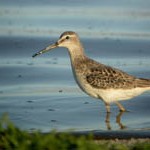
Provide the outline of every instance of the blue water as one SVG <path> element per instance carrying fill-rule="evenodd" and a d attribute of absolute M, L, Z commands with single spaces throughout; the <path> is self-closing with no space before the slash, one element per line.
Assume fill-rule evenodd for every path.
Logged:
<path fill-rule="evenodd" d="M 111 110 L 112 112 L 109 117 L 110 123 L 104 123 L 107 117 L 104 105 L 101 101 L 90 97 L 81 91 L 75 82 L 72 73 L 68 51 L 64 48 L 58 48 L 48 53 L 42 55 L 34 59 L 31 57 L 34 53 L 55 42 L 63 31 L 68 30 L 72 30 L 78 33 L 85 48 L 86 54 L 90 57 L 105 64 L 118 68 L 138 77 L 150 78 L 150 21 L 150 12 L 149 8 L 150 4 L 149 0 L 141 1 L 143 0 L 121 1 L 85 1 L 80 0 L 74 1 L 50 1 L 46 0 L 42 1 L 35 1 L 25 2 L 17 0 L 12 1 L 0 1 L 0 86 L 0 116 L 6 111 L 9 115 L 11 120 L 19 127 L 23 129 L 30 130 L 39 129 L 45 132 L 55 129 L 60 130 L 66 130 L 70 129 L 78 131 L 82 131 L 99 130 L 106 131 L 111 128 L 113 130 L 122 130 L 121 124 L 124 130 L 133 131 L 150 129 L 149 109 L 150 105 L 149 100 L 150 96 L 149 92 L 142 95 L 131 100 L 122 102 L 124 105 L 131 112 L 119 114 L 117 107 L 112 105 Z M 120 115 L 120 122 L 116 123 L 116 116 Z"/>
<path fill-rule="evenodd" d="M 116 106 L 112 104 L 112 113 L 110 117 L 110 125 L 105 123 L 106 111 L 103 103 L 99 100 L 89 97 L 80 90 L 74 80 L 73 77 L 67 50 L 63 48 L 56 49 L 35 59 L 31 58 L 32 54 L 46 46 L 49 42 L 49 38 L 14 37 L 13 39 L 9 37 L 0 38 L 1 55 L 0 64 L 0 81 L 1 85 L 0 90 L 0 112 L 1 116 L 5 111 L 9 114 L 12 121 L 21 128 L 28 130 L 40 129 L 44 132 L 47 132 L 53 129 L 62 130 L 66 130 L 70 129 L 78 131 L 93 130 L 108 130 L 111 125 L 112 130 L 121 130 L 119 124 L 115 122 L 116 118 L 119 113 Z M 149 78 L 150 74 L 150 59 L 149 61 L 150 52 L 148 49 L 150 46 L 149 41 L 143 40 L 126 40 L 92 39 L 87 39 L 82 38 L 83 42 L 85 46 L 87 55 L 108 65 L 116 67 L 136 76 Z M 132 112 L 122 114 L 121 123 L 126 127 L 125 130 L 149 130 L 149 97 L 149 93 L 147 93 L 130 101 L 123 102 L 124 106 Z M 51 39 L 52 42 L 57 39 Z"/>

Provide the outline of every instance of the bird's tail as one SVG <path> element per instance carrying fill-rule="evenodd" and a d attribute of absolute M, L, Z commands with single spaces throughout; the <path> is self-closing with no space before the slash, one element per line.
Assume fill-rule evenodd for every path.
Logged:
<path fill-rule="evenodd" d="M 147 88 L 149 87 L 150 89 L 150 79 L 139 78 L 138 80 L 137 78 L 137 87 L 146 87 L 144 88 L 148 87 Z"/>

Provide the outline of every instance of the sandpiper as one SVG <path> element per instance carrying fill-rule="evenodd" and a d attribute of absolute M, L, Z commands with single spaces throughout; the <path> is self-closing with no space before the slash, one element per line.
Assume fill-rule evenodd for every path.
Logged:
<path fill-rule="evenodd" d="M 126 111 L 126 110 L 119 101 L 129 99 L 139 95 L 146 91 L 150 90 L 150 79 L 138 78 L 134 76 L 128 74 L 120 70 L 103 64 L 95 61 L 87 57 L 84 52 L 84 49 L 79 39 L 78 35 L 74 32 L 70 31 L 65 31 L 60 37 L 56 43 L 49 46 L 33 55 L 32 57 L 34 57 L 40 54 L 42 54 L 48 51 L 57 47 L 63 47 L 67 48 L 70 56 L 72 69 L 74 76 L 75 79 L 80 88 L 89 95 L 95 98 L 101 99 L 104 103 L 106 107 L 107 112 L 109 113 L 110 111 L 110 103 L 115 102 L 121 111 Z"/>

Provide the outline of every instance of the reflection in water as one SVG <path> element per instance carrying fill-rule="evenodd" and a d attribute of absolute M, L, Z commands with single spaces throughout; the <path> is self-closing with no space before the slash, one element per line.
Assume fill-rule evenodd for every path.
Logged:
<path fill-rule="evenodd" d="M 122 115 L 126 112 L 119 112 L 117 116 L 116 117 L 116 122 L 119 126 L 121 130 L 125 129 L 126 127 L 126 126 L 122 124 L 121 119 Z M 110 114 L 112 113 L 106 113 L 106 121 L 105 119 L 107 129 L 110 130 L 112 129 L 110 123 Z"/>
<path fill-rule="evenodd" d="M 127 127 L 123 125 L 121 121 L 121 118 L 124 112 L 120 112 L 116 117 L 116 123 L 119 125 L 120 129 L 125 129 Z"/>

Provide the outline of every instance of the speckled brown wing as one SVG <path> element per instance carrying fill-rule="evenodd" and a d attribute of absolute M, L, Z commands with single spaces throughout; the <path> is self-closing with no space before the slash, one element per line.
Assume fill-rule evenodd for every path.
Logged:
<path fill-rule="evenodd" d="M 100 88 L 104 89 L 111 88 L 119 89 L 120 88 L 129 89 L 133 88 L 137 86 L 136 83 L 136 78 L 133 76 L 129 75 L 126 73 L 114 68 L 112 68 L 108 66 L 101 66 L 99 67 L 95 67 L 90 69 L 90 73 L 87 74 L 86 77 L 87 82 L 93 87 L 96 88 Z"/>

